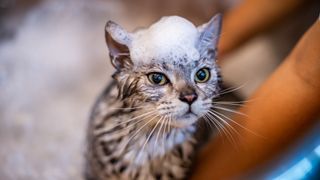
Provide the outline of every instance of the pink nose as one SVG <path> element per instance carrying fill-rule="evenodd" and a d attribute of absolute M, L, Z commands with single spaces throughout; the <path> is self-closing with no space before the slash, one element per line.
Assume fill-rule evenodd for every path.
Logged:
<path fill-rule="evenodd" d="M 197 96 L 194 92 L 193 94 L 190 94 L 182 96 L 179 98 L 180 100 L 187 103 L 191 105 L 197 98 Z"/>

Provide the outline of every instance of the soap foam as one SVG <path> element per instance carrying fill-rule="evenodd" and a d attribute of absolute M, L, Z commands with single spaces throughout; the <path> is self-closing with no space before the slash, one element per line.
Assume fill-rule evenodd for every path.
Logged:
<path fill-rule="evenodd" d="M 130 47 L 130 53 L 133 63 L 147 63 L 153 60 L 159 60 L 164 59 L 169 60 L 181 58 L 185 58 L 189 60 L 195 60 L 199 59 L 199 53 L 196 47 L 199 35 L 198 29 L 190 22 L 182 17 L 174 16 L 170 16 L 168 17 L 164 17 L 154 24 L 147 29 L 141 30 L 133 34 L 133 39 L 132 43 Z"/>

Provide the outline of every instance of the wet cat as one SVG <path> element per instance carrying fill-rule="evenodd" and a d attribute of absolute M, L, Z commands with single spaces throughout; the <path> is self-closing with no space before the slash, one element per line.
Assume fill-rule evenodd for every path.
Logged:
<path fill-rule="evenodd" d="M 184 18 L 176 16 L 164 17 L 148 28 L 132 33 L 128 32 L 114 22 L 109 21 L 106 26 L 106 40 L 109 50 L 111 61 L 116 70 L 113 76 L 114 81 L 100 96 L 93 109 L 89 125 L 88 136 L 87 169 L 87 179 L 185 179 L 189 171 L 198 142 L 194 136 L 198 128 L 198 124 L 204 115 L 208 113 L 212 105 L 212 99 L 219 95 L 220 87 L 220 74 L 216 63 L 217 47 L 221 26 L 221 15 L 217 14 L 207 23 L 197 27 Z"/>

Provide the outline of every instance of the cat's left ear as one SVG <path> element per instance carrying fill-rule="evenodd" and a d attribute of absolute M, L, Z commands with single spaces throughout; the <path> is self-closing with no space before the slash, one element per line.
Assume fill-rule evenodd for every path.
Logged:
<path fill-rule="evenodd" d="M 217 14 L 208 22 L 200 26 L 198 26 L 198 30 L 200 33 L 199 42 L 198 47 L 201 52 L 212 50 L 216 51 L 219 40 L 221 30 L 222 20 L 222 16 L 221 14 Z"/>
<path fill-rule="evenodd" d="M 131 44 L 132 40 L 131 34 L 129 33 L 119 25 L 112 21 L 108 21 L 105 28 L 105 34 L 106 42 L 108 47 L 112 65 L 117 69 L 120 70 L 124 68 L 130 68 L 133 64 L 130 58 L 129 52 L 129 48 Z"/>

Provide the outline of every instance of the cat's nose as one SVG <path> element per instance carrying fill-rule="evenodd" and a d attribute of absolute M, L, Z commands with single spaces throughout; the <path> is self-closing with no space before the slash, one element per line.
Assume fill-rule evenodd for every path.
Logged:
<path fill-rule="evenodd" d="M 196 93 L 188 94 L 182 94 L 184 93 L 180 94 L 180 95 L 179 99 L 184 102 L 188 103 L 190 106 L 197 98 L 198 97 Z"/>

